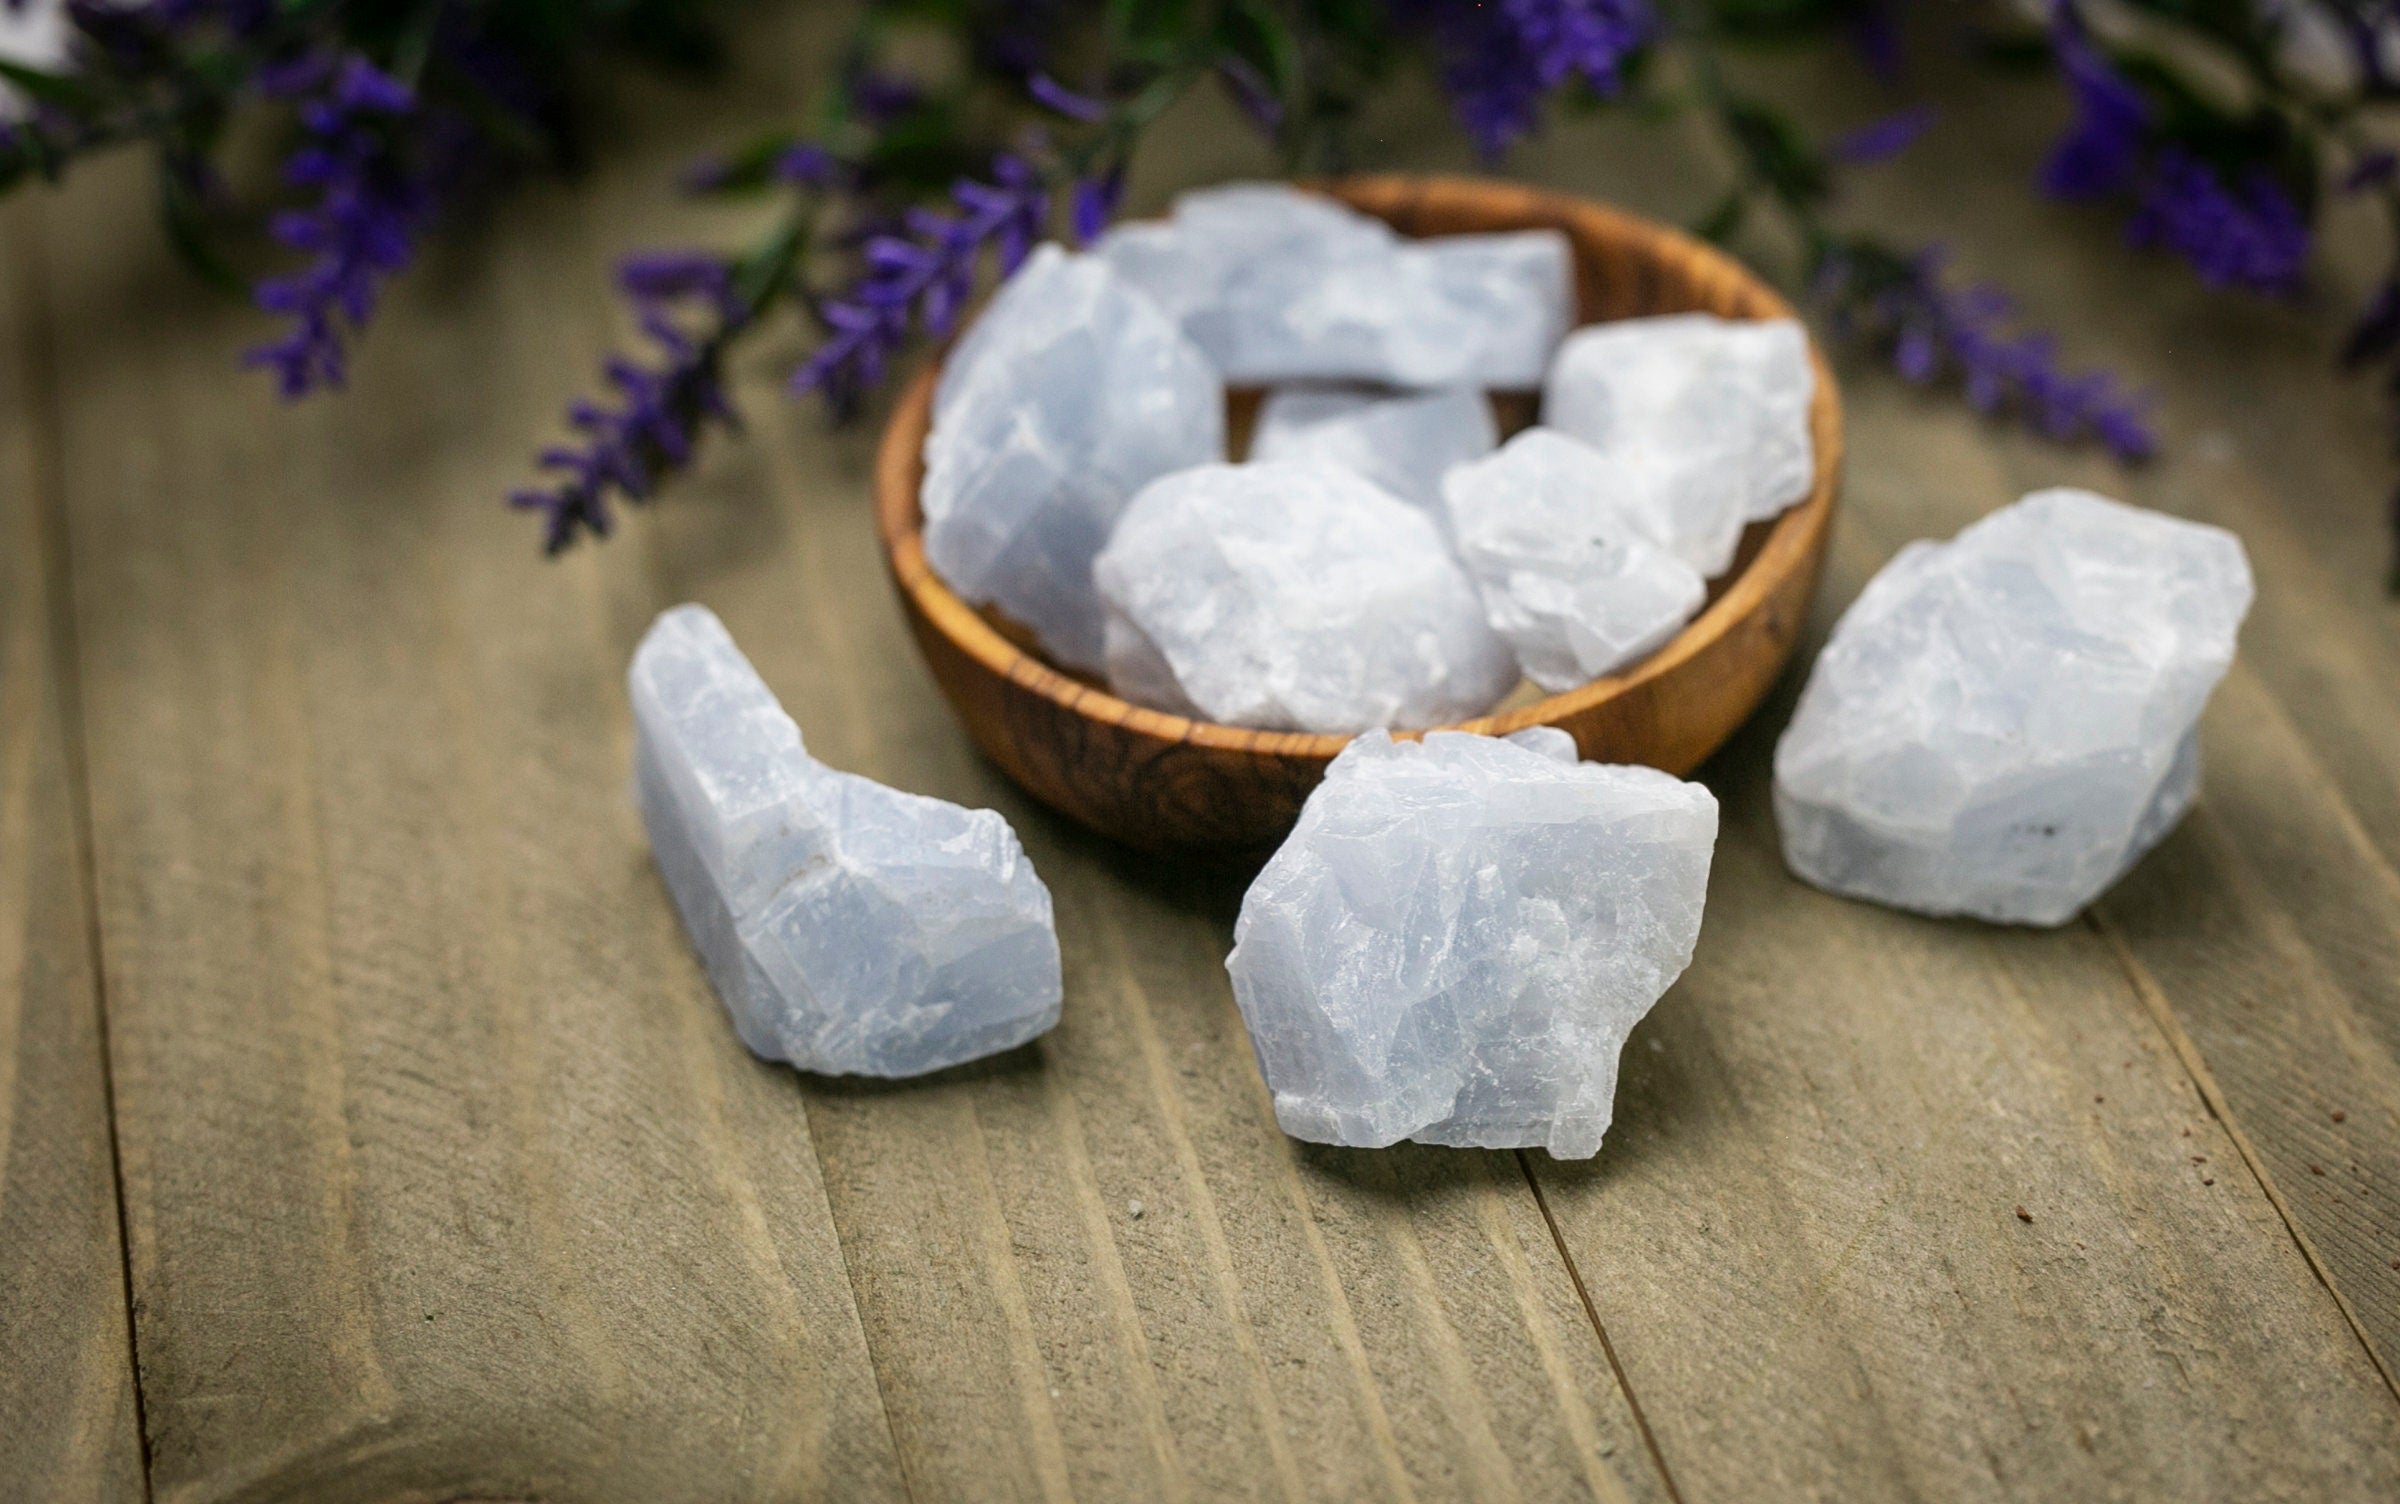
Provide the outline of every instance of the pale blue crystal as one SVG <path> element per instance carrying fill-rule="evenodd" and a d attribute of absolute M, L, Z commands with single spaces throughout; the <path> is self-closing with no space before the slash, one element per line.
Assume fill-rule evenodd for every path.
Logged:
<path fill-rule="evenodd" d="M 1336 386 L 1288 386 L 1271 391 L 1261 408 L 1247 457 L 1253 461 L 1293 460 L 1329 463 L 1358 473 L 1397 497 L 1441 519 L 1441 480 L 1453 467 L 1489 453 L 1499 440 L 1490 402 L 1482 391 L 1470 388 L 1398 393 L 1383 389 Z"/>
<path fill-rule="evenodd" d="M 1872 580 L 1835 628 L 1776 751 L 1774 794 L 1786 860 L 1801 877 L 1830 890 L 1922 912 L 2055 926 L 2075 916 L 2171 830 L 2197 793 L 2197 719 L 2228 666 L 2254 590 L 2245 554 L 2234 534 L 2066 488 L 2035 493 L 1971 525 L 1951 541 L 1910 543 Z"/>
<path fill-rule="evenodd" d="M 635 797 L 664 880 L 737 1031 L 752 1051 L 814 1072 L 892 1077 L 921 1074 L 1023 1044 L 1056 1024 L 1063 990 L 1050 896 L 1002 816 L 908 793 L 826 767 L 807 754 L 798 729 L 710 611 L 689 604 L 663 613 L 639 645 L 628 677 L 636 730 Z"/>
<path fill-rule="evenodd" d="M 1383 224 L 1321 196 L 1273 184 L 1237 184 L 1184 195 L 1168 222 L 1125 225 L 1104 236 L 1093 251 L 1180 323 L 1230 382 L 1359 381 L 1418 388 L 1461 386 L 1536 387 L 1574 315 L 1571 249 L 1562 233 L 1542 230 L 1404 240 Z"/>
<path fill-rule="evenodd" d="M 1281 1126 L 1296 1138 L 1374 1147 L 1402 1140 L 1497 1148 L 1540 1146 L 1565 1159 L 1595 1154 L 1611 1121 L 1619 1055 L 1629 1033 L 1689 963 L 1699 930 L 1719 813 L 1707 789 L 1650 768 L 1577 763 L 1565 733 L 1541 727 L 1506 740 L 1439 731 L 1408 743 L 1374 732 L 1356 739 L 1332 764 L 1289 837 L 1245 894 L 1227 967 Z"/>
<path fill-rule="evenodd" d="M 1132 503 L 1093 571 L 1108 613 L 1105 635 L 1110 683 L 1126 699 L 1202 719 L 1266 729 L 1345 733 L 1383 726 L 1424 727 L 1482 714 L 1520 677 L 1507 647 L 1487 626 L 1474 588 L 1430 517 L 1347 470 L 1323 464 L 1271 462 L 1204 466 L 1155 480 Z"/>
<path fill-rule="evenodd" d="M 1033 631 L 1047 655 L 1066 667 L 1096 672 L 1102 664 L 1101 613 L 1090 579 L 1091 563 L 1133 492 L 1158 475 L 1224 456 L 1223 386 L 1203 355 L 1150 302 L 1121 283 L 1100 261 L 1045 245 L 1006 283 L 945 364 L 926 447 L 922 501 L 927 561 L 951 587 L 972 604 L 995 606 Z"/>

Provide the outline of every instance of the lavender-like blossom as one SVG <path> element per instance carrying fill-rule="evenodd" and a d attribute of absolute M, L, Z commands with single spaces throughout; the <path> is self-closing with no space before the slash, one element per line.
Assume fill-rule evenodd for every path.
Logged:
<path fill-rule="evenodd" d="M 1095 241 L 1114 219 L 1121 203 L 1125 185 L 1125 164 L 1120 160 L 1098 174 L 1077 180 L 1072 193 L 1070 220 L 1073 237 L 1080 247 Z"/>
<path fill-rule="evenodd" d="M 1104 119 L 1109 111 L 1105 100 L 1068 88 L 1044 72 L 1037 71 L 1028 75 L 1025 81 L 1026 90 L 1038 103 L 1059 114 L 1083 123 L 1093 123 Z"/>
<path fill-rule="evenodd" d="M 567 420 L 582 442 L 543 450 L 537 466 L 563 477 L 555 486 L 521 488 L 509 496 L 511 506 L 544 515 L 545 552 L 556 555 L 585 533 L 604 538 L 614 525 L 608 501 L 612 491 L 635 503 L 648 500 L 662 476 L 690 464 L 702 429 L 712 420 L 732 425 L 736 418 L 723 393 L 718 369 L 724 342 L 747 320 L 748 312 L 734 291 L 732 271 L 726 261 L 704 252 L 653 252 L 629 258 L 619 267 L 619 282 L 645 335 L 666 359 L 654 368 L 617 355 L 609 358 L 604 373 L 620 399 L 611 407 L 580 398 L 568 407 Z"/>
<path fill-rule="evenodd" d="M 2137 90 L 2111 67 L 2092 42 L 2071 3 L 2056 3 L 2049 35 L 2052 54 L 2068 83 L 2076 113 L 2068 131 L 2055 145 L 2040 174 L 2041 187 L 2054 196 L 2071 199 L 2094 198 L 2122 192 L 2135 184 L 2147 153 L 2152 126 L 2151 107 Z"/>
<path fill-rule="evenodd" d="M 1836 137 L 1827 144 L 1826 155 L 1835 161 L 1849 165 L 1869 165 L 1887 160 L 1906 150 L 1932 126 L 1937 114 L 1931 106 L 1918 106 L 1896 112 Z"/>
<path fill-rule="evenodd" d="M 1445 62 L 1442 75 L 1462 125 L 1488 158 L 1536 127 L 1544 98 L 1564 84 L 1577 80 L 1602 96 L 1612 96 L 1621 88 L 1624 64 L 1655 34 L 1656 20 L 1647 0 L 1392 0 L 1401 20 L 1428 31 Z"/>
<path fill-rule="evenodd" d="M 1046 230 L 1049 196 L 1038 172 L 1021 158 L 1005 153 L 995 159 L 990 181 L 960 180 L 951 190 L 956 214 L 916 207 L 905 214 L 901 233 L 880 233 L 863 242 L 866 271 L 849 289 L 821 300 L 816 311 L 831 333 L 793 376 L 793 392 L 821 391 L 838 412 L 851 411 L 916 325 L 937 336 L 948 333 L 969 300 L 984 251 L 993 249 L 1002 276 L 1014 270 Z"/>
<path fill-rule="evenodd" d="M 2167 147 L 2159 153 L 2126 234 L 2135 245 L 2163 245 L 2188 260 L 2207 284 L 2286 294 L 2297 287 L 2311 248 L 2311 229 L 2289 197 L 2264 173 L 2252 173 L 2237 190 L 2227 186 L 2214 170 L 2177 148 Z"/>
<path fill-rule="evenodd" d="M 2115 377 L 2103 371 L 2068 372 L 2059 367 L 2055 337 L 2043 332 L 2014 330 L 2015 306 L 2007 294 L 1990 284 L 1954 285 L 1945 273 L 1946 254 L 1938 245 L 1904 256 L 1864 244 L 1839 247 L 1824 260 L 1816 290 L 1839 334 L 1883 349 L 1901 377 L 1920 385 L 1955 373 L 1971 406 L 1983 413 L 2011 412 L 2054 441 L 2095 438 L 2123 461 L 2137 461 L 2155 452 L 2156 440 L 2146 420 L 2147 398 L 2130 395 Z"/>
<path fill-rule="evenodd" d="M 2057 0 L 2049 33 L 2051 50 L 2074 95 L 2076 117 L 2041 169 L 2041 185 L 2057 198 L 2087 199 L 2131 194 L 2136 204 L 2126 235 L 2137 246 L 2163 246 L 2188 260 L 2208 284 L 2281 294 L 2296 287 L 2313 243 L 2310 228 L 2291 196 L 2264 171 L 2251 170 L 2230 183 L 2218 169 L 2166 138 L 2148 101 L 2101 55 L 2071 0 Z"/>
<path fill-rule="evenodd" d="M 283 396 L 294 399 L 320 387 L 341 387 L 347 372 L 347 337 L 366 325 L 385 282 L 405 268 L 440 204 L 450 158 L 460 147 L 458 122 L 420 110 L 412 90 L 358 55 L 314 53 L 261 72 L 258 85 L 271 96 L 295 100 L 307 142 L 284 163 L 285 181 L 314 195 L 312 204 L 273 216 L 269 231 L 279 243 L 312 258 L 299 271 L 262 280 L 254 289 L 258 305 L 291 321 L 284 336 L 245 352 L 244 363 L 273 369 Z M 404 161 L 400 141 L 413 131 L 423 163 Z"/>

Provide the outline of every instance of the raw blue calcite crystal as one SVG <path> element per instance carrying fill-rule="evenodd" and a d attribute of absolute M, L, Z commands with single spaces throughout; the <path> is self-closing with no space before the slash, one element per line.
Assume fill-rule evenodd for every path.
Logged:
<path fill-rule="evenodd" d="M 1270 393 L 1261 407 L 1247 457 L 1252 461 L 1302 461 L 1332 464 L 1359 474 L 1396 496 L 1440 519 L 1442 478 L 1455 466 L 1488 454 L 1499 440 L 1489 399 L 1479 389 L 1455 388 L 1426 392 L 1397 392 L 1369 387 L 1283 386 Z"/>
<path fill-rule="evenodd" d="M 1179 197 L 1171 220 L 1121 226 L 1103 237 L 1093 251 L 1176 320 L 1230 382 L 1359 381 L 1415 388 L 1470 386 L 1530 389 L 1539 385 L 1552 353 L 1573 321 L 1571 249 L 1562 233 L 1546 230 L 1405 240 L 1382 223 L 1324 197 L 1275 184 L 1245 183 L 1204 190 Z"/>
<path fill-rule="evenodd" d="M 2171 830 L 2195 796 L 2200 771 L 2195 723 L 2229 664 L 2254 588 L 2243 547 L 2233 534 L 2066 488 L 2037 492 L 1974 523 L 1948 542 L 1918 541 L 1899 551 L 1837 623 L 1775 753 L 1774 799 L 1787 863 L 1818 887 L 1921 912 L 2054 926 L 2075 916 Z"/>
<path fill-rule="evenodd" d="M 1542 421 L 1608 454 L 1628 458 L 1665 456 L 1706 476 L 1702 495 L 1729 508 L 1740 523 L 1770 518 L 1806 497 L 1813 483 L 1814 452 L 1808 414 L 1816 385 L 1805 334 L 1794 320 L 1730 321 L 1700 312 L 1606 322 L 1577 330 L 1560 346 L 1545 383 Z M 1712 577 L 1724 566 L 1695 560 Z"/>
<path fill-rule="evenodd" d="M 1281 1126 L 1296 1138 L 1376 1147 L 1402 1140 L 1481 1147 L 1545 1147 L 1563 1159 L 1596 1154 L 1611 1120 L 1619 1054 L 1631 1030 L 1692 959 L 1719 817 L 1708 790 L 1651 768 L 1578 763 L 1566 734 L 1545 727 L 1504 740 L 1443 731 L 1400 743 L 1379 732 L 1357 738 L 1332 764 L 1289 837 L 1245 894 L 1227 967 Z"/>
<path fill-rule="evenodd" d="M 1130 505 L 1093 572 L 1106 608 L 1107 669 L 1112 688 L 1137 703 L 1227 724 L 1278 730 L 1350 733 L 1376 727 L 1441 725 L 1485 712 L 1518 681 L 1517 664 L 1486 623 L 1477 594 L 1431 517 L 1344 468 L 1301 462 L 1206 465 L 1155 480 Z"/>
<path fill-rule="evenodd" d="M 1132 495 L 1155 476 L 1224 457 L 1223 385 L 1198 349 L 1146 299 L 1123 284 L 1101 261 L 1045 245 L 1006 283 L 945 364 L 926 447 L 922 497 L 927 561 L 953 589 L 973 604 L 995 606 L 1034 631 L 1046 655 L 1066 667 L 1096 672 L 1102 667 L 1101 614 L 1090 576 L 1091 563 Z"/>
<path fill-rule="evenodd" d="M 629 677 L 636 731 L 635 796 L 662 875 L 717 991 L 751 1050 L 816 1073 L 913 1076 L 1017 1046 L 1052 1028 L 1060 1015 L 1061 967 L 1049 895 L 1002 816 L 908 793 L 826 767 L 806 753 L 799 730 L 711 612 L 690 604 L 663 613 L 638 646 Z"/>
<path fill-rule="evenodd" d="M 1631 665 L 1667 642 L 1700 609 L 1706 589 L 1699 572 L 1665 546 L 1672 524 L 1651 514 L 1665 498 L 1642 489 L 1642 472 L 1543 427 L 1521 432 L 1497 453 L 1451 470 L 1442 483 L 1451 537 L 1484 600 L 1487 620 L 1513 648 L 1527 676 L 1546 690 L 1563 691 Z"/>

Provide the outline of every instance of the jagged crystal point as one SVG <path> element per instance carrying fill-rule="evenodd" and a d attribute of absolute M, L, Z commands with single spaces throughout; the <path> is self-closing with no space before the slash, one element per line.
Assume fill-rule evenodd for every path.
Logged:
<path fill-rule="evenodd" d="M 1131 701 L 1223 723 L 1269 729 L 1346 733 L 1382 726 L 1422 727 L 1480 715 L 1515 685 L 1519 672 L 1504 643 L 1487 626 L 1477 594 L 1429 516 L 1350 472 L 1327 464 L 1277 463 L 1207 465 L 1156 480 L 1135 499 L 1094 569 L 1106 610 L 1109 683 Z"/>
<path fill-rule="evenodd" d="M 1261 407 L 1248 454 L 1250 461 L 1303 461 L 1333 464 L 1360 474 L 1395 496 L 1441 518 L 1441 481 L 1453 467 L 1490 453 L 1499 440 L 1490 402 L 1480 389 L 1452 388 L 1428 392 L 1402 392 L 1351 386 L 1287 386 L 1272 390 Z"/>
<path fill-rule="evenodd" d="M 745 1043 L 757 1054 L 820 1073 L 897 1077 L 920 1074 L 1020 1045 L 1053 1027 L 1061 1011 L 1061 969 L 1049 895 L 1002 816 L 896 790 L 825 766 L 807 754 L 799 730 L 711 612 L 690 604 L 663 613 L 638 646 L 628 678 L 636 726 L 635 796 L 662 875 L 710 977 Z"/>
<path fill-rule="evenodd" d="M 1481 593 L 1488 621 L 1512 647 L 1527 676 L 1546 690 L 1562 691 L 1629 666 L 1667 642 L 1700 609 L 1706 585 L 1696 570 L 1653 539 L 1666 522 L 1655 516 L 1656 496 L 1643 488 L 1644 473 L 1550 430 L 1535 427 L 1519 434 L 1497 453 L 1450 470 L 1442 485 L 1453 544 Z"/>
<path fill-rule="evenodd" d="M 1119 281 L 1101 261 L 1044 245 L 1002 288 L 947 361 L 937 391 L 922 491 L 927 559 L 944 580 L 971 604 L 996 606 L 1034 631 L 1045 653 L 1066 667 L 1095 672 L 1102 666 L 1101 612 L 1090 578 L 1091 563 L 1135 490 L 1159 475 L 1224 456 L 1223 384 L 1198 349 L 1148 300 Z"/>
<path fill-rule="evenodd" d="M 1946 543 L 1912 542 L 1878 573 L 1837 624 L 1776 750 L 1774 797 L 1787 863 L 1816 886 L 1921 912 L 2054 926 L 2078 914 L 2172 828 L 2197 792 L 2197 719 L 2228 665 L 2254 589 L 2243 547 L 2233 534 L 2067 488 L 2037 492 L 1980 520 Z"/>
<path fill-rule="evenodd" d="M 1282 1128 L 1303 1140 L 1365 1146 L 1417 1141 L 1494 1148 L 1540 1146 L 1565 1159 L 1596 1154 L 1612 1117 L 1618 1058 L 1629 1032 L 1688 965 L 1699 930 L 1717 824 L 1717 802 L 1706 789 L 1650 768 L 1579 763 L 1564 732 L 1538 727 L 1505 740 L 1438 731 L 1411 743 L 1370 732 L 1342 753 L 1244 899 L 1227 968 Z"/>
<path fill-rule="evenodd" d="M 1646 452 L 1704 472 L 1710 497 L 1726 496 L 1740 523 L 1770 518 L 1806 497 L 1814 482 L 1814 452 L 1808 413 L 1816 384 L 1805 333 L 1794 320 L 1733 321 L 1698 312 L 1607 322 L 1576 330 L 1560 345 L 1544 386 L 1543 422 L 1612 455 Z M 1722 571 L 1700 564 L 1705 575 Z"/>
<path fill-rule="evenodd" d="M 1323 197 L 1275 184 L 1237 184 L 1183 195 L 1168 222 L 1124 225 L 1104 235 L 1093 251 L 1180 323 L 1230 382 L 1360 381 L 1419 388 L 1455 386 L 1536 387 L 1574 315 L 1571 248 L 1562 233 L 1544 230 L 1403 240 L 1382 223 Z"/>

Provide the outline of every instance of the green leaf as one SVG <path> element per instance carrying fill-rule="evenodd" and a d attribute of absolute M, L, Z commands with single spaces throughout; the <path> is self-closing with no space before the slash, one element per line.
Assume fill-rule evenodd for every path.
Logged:
<path fill-rule="evenodd" d="M 1721 105 L 1723 117 L 1754 176 L 1788 203 L 1805 208 L 1821 202 L 1829 192 L 1829 176 L 1824 161 L 1812 150 L 1797 128 L 1778 112 L 1744 100 L 1728 99 Z"/>
<path fill-rule="evenodd" d="M 1694 234 L 1714 244 L 1726 245 L 1738 234 L 1747 217 L 1749 205 L 1748 195 L 1737 187 L 1728 193 L 1711 211 L 1691 228 Z"/>
<path fill-rule="evenodd" d="M 102 94 L 85 81 L 72 75 L 53 74 L 15 61 L 0 58 L 0 78 L 34 100 L 73 112 L 94 108 L 102 102 Z"/>
<path fill-rule="evenodd" d="M 225 292 L 247 296 L 249 283 L 218 253 L 209 236 L 205 210 L 191 187 L 196 167 L 162 156 L 156 170 L 156 193 L 163 229 L 172 251 L 201 279 Z"/>
<path fill-rule="evenodd" d="M 799 141 L 798 133 L 788 130 L 777 130 L 756 137 L 724 158 L 710 184 L 700 191 L 709 196 L 731 197 L 759 193 L 773 184 L 776 162 Z"/>

